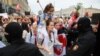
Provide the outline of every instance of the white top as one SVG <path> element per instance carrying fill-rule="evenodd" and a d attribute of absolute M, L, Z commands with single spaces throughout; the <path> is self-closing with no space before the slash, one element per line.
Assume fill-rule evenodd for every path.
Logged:
<path fill-rule="evenodd" d="M 45 46 L 46 48 L 52 52 L 52 54 L 49 54 L 45 51 L 41 49 L 42 50 L 40 50 L 43 55 L 46 56 L 54 56 L 54 52 L 53 48 L 54 44 L 54 36 L 52 32 L 51 35 L 51 41 L 50 39 L 46 29 L 44 28 L 45 29 L 41 29 L 41 30 L 38 34 L 38 43 Z M 42 44 L 42 42 L 43 42 L 43 43 Z"/>
<path fill-rule="evenodd" d="M 23 30 L 22 38 L 25 39 L 26 39 L 28 32 L 25 30 Z"/>
<path fill-rule="evenodd" d="M 34 32 L 32 31 L 32 33 L 31 32 L 27 34 L 26 39 L 25 40 L 27 43 L 32 43 L 32 44 L 35 44 L 35 38 L 37 38 L 37 36 L 34 36 Z M 31 34 L 32 34 L 32 35 Z"/>

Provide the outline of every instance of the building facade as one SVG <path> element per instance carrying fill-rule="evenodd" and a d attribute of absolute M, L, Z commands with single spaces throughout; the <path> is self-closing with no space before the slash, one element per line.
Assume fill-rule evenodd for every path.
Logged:
<path fill-rule="evenodd" d="M 19 4 L 21 10 L 24 11 L 29 11 L 29 7 L 28 2 L 27 0 L 12 0 L 13 4 L 13 7 L 17 8 L 15 7 Z"/>
<path fill-rule="evenodd" d="M 17 7 L 21 8 L 19 9 L 21 13 L 22 12 L 29 11 L 30 9 L 29 8 L 28 1 L 26 0 L 0 0 L 0 1 L 3 5 L 3 8 L 7 11 L 10 9 L 6 7 L 10 7 L 16 10 L 17 10 Z"/>
<path fill-rule="evenodd" d="M 74 7 L 70 7 L 66 9 L 62 9 L 59 11 L 55 11 L 54 14 L 56 16 L 62 16 L 69 17 L 72 11 L 76 9 Z M 87 12 L 94 13 L 100 13 L 100 9 L 92 8 L 81 8 L 79 11 L 80 16 L 85 16 L 83 15 Z"/>

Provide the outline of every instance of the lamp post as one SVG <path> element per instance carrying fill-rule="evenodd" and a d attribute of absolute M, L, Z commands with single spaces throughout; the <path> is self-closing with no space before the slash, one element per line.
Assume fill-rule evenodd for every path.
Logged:
<path fill-rule="evenodd" d="M 37 3 L 39 3 L 39 0 L 37 0 Z"/>
<path fill-rule="evenodd" d="M 42 5 L 41 5 L 39 0 L 37 0 L 37 4 L 38 3 L 42 10 L 43 12 L 43 8 Z"/>

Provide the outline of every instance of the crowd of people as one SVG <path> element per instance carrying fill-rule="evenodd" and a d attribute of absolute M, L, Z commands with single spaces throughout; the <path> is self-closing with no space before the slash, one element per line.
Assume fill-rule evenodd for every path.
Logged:
<path fill-rule="evenodd" d="M 99 38 L 100 26 L 100 20 L 98 20 L 97 25 L 96 23 L 95 27 L 91 25 L 91 18 L 88 14 L 87 16 L 88 13 L 87 13 L 82 17 L 81 18 L 78 11 L 73 11 L 70 16 L 71 17 L 54 17 L 53 13 L 54 11 L 54 7 L 50 2 L 44 9 L 43 14 L 39 15 L 35 15 L 17 16 L 13 15 L 12 17 L 11 15 L 7 18 L 3 18 L 5 17 L 0 16 L 0 56 L 96 56 L 97 52 L 98 49 L 95 49 L 95 47 L 98 48 L 100 48 L 96 46 L 98 45 L 96 39 Z M 95 34 L 96 33 L 98 34 Z"/>

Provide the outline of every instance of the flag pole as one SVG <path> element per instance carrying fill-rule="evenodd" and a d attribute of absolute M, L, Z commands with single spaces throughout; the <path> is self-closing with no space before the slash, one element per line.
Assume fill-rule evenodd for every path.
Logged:
<path fill-rule="evenodd" d="M 41 5 L 39 0 L 37 0 L 37 4 L 38 3 L 42 10 L 43 12 L 43 8 L 42 5 Z"/>

